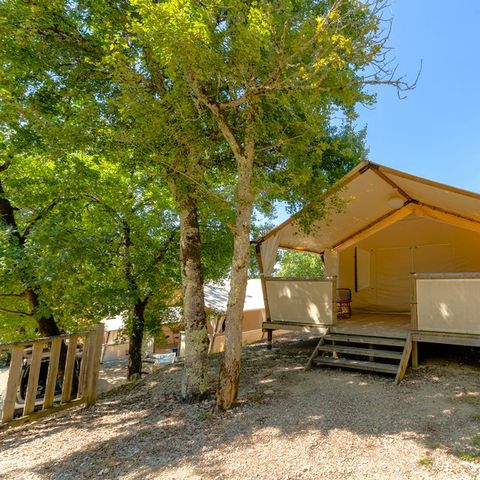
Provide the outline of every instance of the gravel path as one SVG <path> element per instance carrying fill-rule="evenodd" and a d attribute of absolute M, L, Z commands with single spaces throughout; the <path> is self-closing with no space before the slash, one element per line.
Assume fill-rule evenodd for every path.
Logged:
<path fill-rule="evenodd" d="M 291 335 L 268 353 L 262 345 L 245 348 L 239 406 L 227 413 L 216 413 L 212 400 L 196 405 L 181 404 L 177 395 L 181 377 L 181 366 L 167 366 L 137 382 L 109 392 L 91 409 L 75 409 L 33 424 L 0 433 L 0 478 L 39 479 L 121 478 L 126 479 L 319 479 L 480 479 L 480 367 L 454 364 L 431 363 L 408 375 L 399 387 L 393 384 L 392 378 L 324 368 L 303 372 L 305 362 L 314 345 L 313 341 L 296 343 Z M 219 367 L 217 357 L 212 363 L 212 371 Z"/>

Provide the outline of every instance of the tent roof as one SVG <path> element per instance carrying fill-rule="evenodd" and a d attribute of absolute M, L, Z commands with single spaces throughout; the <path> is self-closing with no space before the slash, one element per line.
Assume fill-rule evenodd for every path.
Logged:
<path fill-rule="evenodd" d="M 275 235 L 278 236 L 279 247 L 320 253 L 328 249 L 340 251 L 408 216 L 412 215 L 429 218 L 480 233 L 480 195 L 475 193 L 449 186 L 367 161 L 361 163 L 347 174 L 318 200 L 327 203 L 334 198 L 340 200 L 341 208 L 327 207 L 325 216 L 313 222 L 311 230 L 307 235 L 295 221 L 302 212 L 296 214 L 263 236 L 255 243 L 260 243 Z"/>
<path fill-rule="evenodd" d="M 122 330 L 125 326 L 125 314 L 123 313 L 113 317 L 109 317 L 102 320 L 101 322 L 104 323 L 106 332 L 113 331 Z"/>
<path fill-rule="evenodd" d="M 228 298 L 230 286 L 227 282 L 219 282 L 217 283 L 210 283 L 204 286 L 205 302 L 206 306 L 215 310 L 224 312 L 227 310 Z M 247 284 L 245 301 L 244 306 L 244 311 L 260 310 L 265 309 L 261 283 L 260 279 L 250 279 Z"/>

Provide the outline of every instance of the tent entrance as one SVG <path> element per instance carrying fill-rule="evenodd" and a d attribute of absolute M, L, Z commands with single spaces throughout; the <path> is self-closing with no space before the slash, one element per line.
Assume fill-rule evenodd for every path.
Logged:
<path fill-rule="evenodd" d="M 371 245 L 354 248 L 340 253 L 339 286 L 343 288 L 350 288 L 352 292 L 352 306 L 354 310 L 367 312 L 388 313 L 411 313 L 412 273 L 429 273 L 461 271 L 461 265 L 456 265 L 453 247 L 450 243 L 434 243 L 414 244 L 409 245 L 397 246 Z"/>

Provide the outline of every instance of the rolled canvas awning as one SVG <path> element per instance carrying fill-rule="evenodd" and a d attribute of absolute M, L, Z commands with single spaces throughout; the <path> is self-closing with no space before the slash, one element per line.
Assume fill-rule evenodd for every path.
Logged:
<path fill-rule="evenodd" d="M 418 177 L 371 162 L 362 162 L 318 200 L 327 205 L 324 216 L 312 222 L 309 232 L 305 233 L 297 221 L 301 211 L 256 241 L 261 244 L 261 252 L 265 263 L 270 267 L 272 255 L 278 247 L 321 253 L 330 250 L 339 252 L 405 218 L 411 216 L 431 219 L 465 229 L 480 233 L 480 195 Z M 337 199 L 334 203 L 341 208 L 327 207 L 331 198 Z"/>

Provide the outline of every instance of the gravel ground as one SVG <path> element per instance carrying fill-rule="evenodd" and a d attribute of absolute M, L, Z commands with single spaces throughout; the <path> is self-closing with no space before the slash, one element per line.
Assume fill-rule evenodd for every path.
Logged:
<path fill-rule="evenodd" d="M 480 479 L 480 367 L 447 361 L 432 362 L 409 374 L 400 386 L 395 386 L 391 377 L 320 368 L 304 373 L 303 367 L 314 345 L 313 341 L 296 342 L 293 335 L 276 343 L 275 349 L 268 353 L 261 344 L 245 348 L 239 406 L 227 413 L 215 413 L 213 400 L 193 405 L 181 403 L 178 397 L 181 374 L 181 365 L 167 366 L 136 383 L 123 386 L 104 394 L 95 407 L 89 409 L 77 408 L 32 424 L 0 432 L 0 478 L 39 479 L 123 478 L 128 479 L 319 479 Z M 218 356 L 212 363 L 212 380 L 218 367 Z"/>

